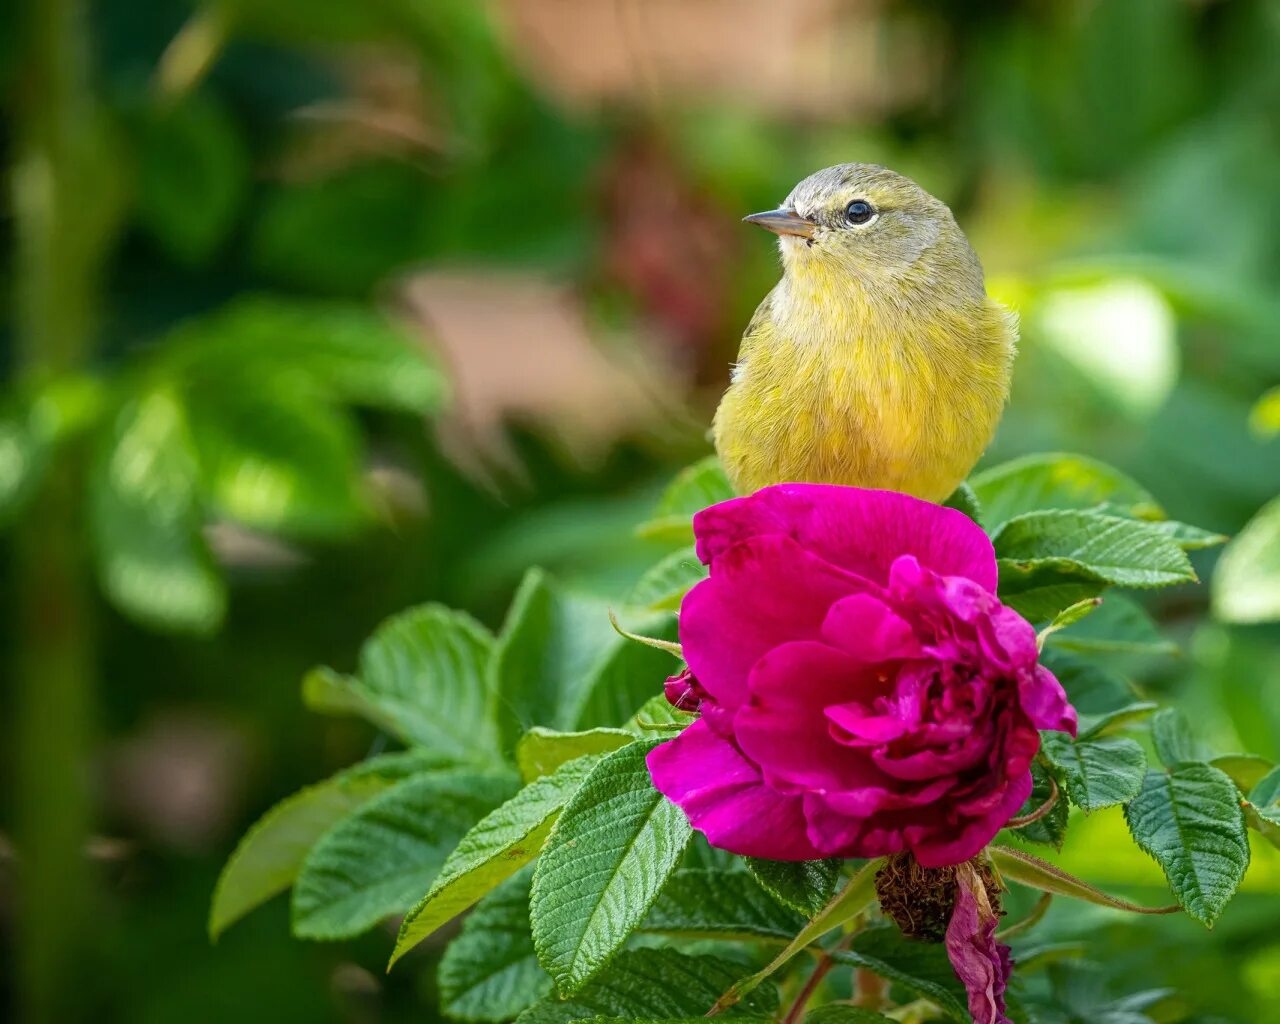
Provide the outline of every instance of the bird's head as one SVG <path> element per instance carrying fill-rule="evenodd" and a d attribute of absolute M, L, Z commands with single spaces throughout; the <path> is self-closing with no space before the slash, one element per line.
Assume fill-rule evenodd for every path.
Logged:
<path fill-rule="evenodd" d="M 947 206 L 909 179 L 878 165 L 849 163 L 826 168 L 802 180 L 778 209 L 750 215 L 744 219 L 779 235 L 785 267 L 792 278 L 817 277 L 827 282 L 834 274 L 866 289 L 914 280 L 951 291 L 982 293 L 982 268 Z"/>

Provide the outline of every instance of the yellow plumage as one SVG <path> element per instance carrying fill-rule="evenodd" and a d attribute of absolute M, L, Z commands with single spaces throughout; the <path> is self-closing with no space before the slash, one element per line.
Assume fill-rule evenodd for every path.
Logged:
<path fill-rule="evenodd" d="M 904 177 L 876 166 L 848 164 L 821 171 L 797 185 L 782 209 L 750 218 L 780 235 L 785 275 L 757 310 L 744 337 L 733 380 L 714 418 L 716 447 L 730 479 L 740 494 L 783 481 L 828 482 L 901 491 L 934 501 L 944 500 L 969 473 L 992 437 L 1006 399 L 1017 333 L 1015 316 L 986 295 L 981 266 L 946 206 Z"/>

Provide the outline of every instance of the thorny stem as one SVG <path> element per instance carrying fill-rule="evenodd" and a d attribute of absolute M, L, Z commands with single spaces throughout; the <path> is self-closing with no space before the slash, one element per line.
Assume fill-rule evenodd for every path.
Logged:
<path fill-rule="evenodd" d="M 1051 793 L 1044 803 L 1034 810 L 1023 816 L 1012 818 L 1006 823 L 1006 828 L 1019 828 L 1033 823 L 1045 817 L 1053 808 L 1059 798 L 1059 789 L 1055 780 L 1050 775 L 1048 779 L 1051 787 Z"/>

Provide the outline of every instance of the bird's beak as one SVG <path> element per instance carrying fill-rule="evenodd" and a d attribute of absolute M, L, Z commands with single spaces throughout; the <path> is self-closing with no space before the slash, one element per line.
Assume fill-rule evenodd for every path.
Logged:
<path fill-rule="evenodd" d="M 774 210 L 756 213 L 743 218 L 744 222 L 753 224 L 779 235 L 788 235 L 811 239 L 817 226 L 816 223 L 801 216 L 792 209 L 781 208 Z"/>

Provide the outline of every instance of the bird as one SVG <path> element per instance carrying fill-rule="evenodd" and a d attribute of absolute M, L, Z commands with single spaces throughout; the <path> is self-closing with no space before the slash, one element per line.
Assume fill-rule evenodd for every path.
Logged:
<path fill-rule="evenodd" d="M 784 274 L 756 310 L 746 330 L 728 388 L 715 413 L 712 436 L 725 473 L 739 495 L 784 482 L 830 483 L 903 492 L 933 502 L 944 502 L 964 480 L 991 441 L 1007 400 L 1018 335 L 1017 316 L 987 294 L 982 265 L 947 205 L 907 177 L 879 165 L 847 162 L 816 172 L 798 183 L 781 206 L 743 219 L 778 235 Z"/>

